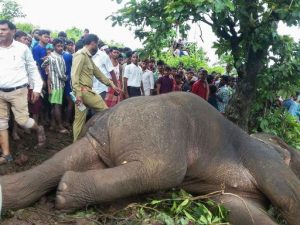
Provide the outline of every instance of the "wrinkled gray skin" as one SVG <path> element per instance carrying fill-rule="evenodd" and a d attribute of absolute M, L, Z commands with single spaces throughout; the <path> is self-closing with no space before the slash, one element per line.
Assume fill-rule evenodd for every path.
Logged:
<path fill-rule="evenodd" d="M 249 225 L 247 224 L 268 225 L 276 224 L 265 212 L 266 207 L 271 203 L 280 209 L 281 213 L 290 225 L 300 225 L 300 179 L 300 157 L 298 153 L 288 146 L 278 138 L 265 135 L 251 137 L 227 120 L 212 107 L 195 95 L 183 93 L 173 93 L 154 97 L 142 97 L 129 99 L 110 109 L 93 117 L 88 124 L 86 135 L 75 143 L 65 148 L 50 159 L 42 164 L 30 170 L 12 175 L 3 176 L 0 181 L 3 191 L 3 210 L 21 208 L 31 205 L 46 193 L 57 187 L 56 208 L 61 209 L 76 209 L 91 204 L 97 204 L 110 201 L 129 196 L 177 187 L 198 195 L 224 190 L 225 194 L 213 198 L 220 202 L 230 209 L 230 221 L 234 224 Z"/>

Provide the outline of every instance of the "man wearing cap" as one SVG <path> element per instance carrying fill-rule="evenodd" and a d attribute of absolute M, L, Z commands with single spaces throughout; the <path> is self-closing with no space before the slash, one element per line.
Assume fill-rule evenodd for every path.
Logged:
<path fill-rule="evenodd" d="M 29 117 L 27 96 L 28 92 L 27 88 L 28 84 L 29 78 L 33 81 L 33 92 L 31 97 L 31 101 L 34 102 L 39 98 L 42 87 L 43 84 L 35 62 L 33 59 L 30 49 L 25 45 L 13 40 L 14 35 L 16 31 L 16 26 L 8 20 L 0 20 L 0 100 L 0 146 L 2 150 L 2 154 L 0 157 L 0 164 L 6 163 L 12 161 L 12 157 L 9 146 L 8 127 L 9 114 L 10 108 L 13 112 L 17 123 L 24 128 L 31 129 L 37 131 L 38 141 L 38 145 L 43 145 L 45 142 L 45 136 L 43 127 L 38 125 L 33 119 Z"/>
<path fill-rule="evenodd" d="M 72 83 L 73 87 L 73 91 L 76 97 L 76 105 L 79 106 L 83 104 L 87 107 L 92 109 L 97 112 L 101 111 L 107 108 L 106 104 L 100 96 L 92 90 L 93 80 L 94 76 L 100 81 L 104 84 L 113 88 L 118 94 L 122 91 L 112 83 L 99 69 L 92 60 L 92 56 L 95 55 L 98 50 L 98 43 L 99 39 L 96 35 L 90 34 L 84 39 L 85 47 L 74 54 L 72 67 L 71 74 Z M 73 129 L 74 141 L 76 141 L 86 121 L 87 109 L 85 109 L 82 111 L 77 107 L 75 107 L 75 119 L 73 125 Z"/>

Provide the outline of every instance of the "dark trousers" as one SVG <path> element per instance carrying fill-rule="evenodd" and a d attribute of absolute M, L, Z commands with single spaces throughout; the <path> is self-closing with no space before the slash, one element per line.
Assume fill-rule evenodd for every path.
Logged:
<path fill-rule="evenodd" d="M 141 96 L 141 92 L 140 87 L 132 87 L 128 86 L 127 89 L 129 97 L 132 97 Z"/>

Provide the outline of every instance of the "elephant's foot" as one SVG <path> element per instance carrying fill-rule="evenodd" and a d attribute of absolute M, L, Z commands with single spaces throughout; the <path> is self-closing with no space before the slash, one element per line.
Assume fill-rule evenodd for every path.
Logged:
<path fill-rule="evenodd" d="M 65 173 L 60 182 L 57 191 L 55 207 L 60 210 L 67 211 L 72 211 L 79 208 L 86 206 L 88 203 L 87 199 L 88 199 L 91 194 L 88 189 L 90 188 L 87 184 L 86 186 L 87 180 L 86 182 L 84 181 L 87 177 L 82 176 L 81 173 L 77 173 L 72 171 L 69 171 Z"/>

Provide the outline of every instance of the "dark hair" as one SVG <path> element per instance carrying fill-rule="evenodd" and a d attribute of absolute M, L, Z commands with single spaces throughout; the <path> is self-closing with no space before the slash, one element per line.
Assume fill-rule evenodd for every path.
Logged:
<path fill-rule="evenodd" d="M 221 75 L 221 79 L 225 82 L 223 83 L 227 84 L 229 83 L 229 77 L 227 75 L 223 75 L 222 77 Z"/>
<path fill-rule="evenodd" d="M 208 74 L 207 79 L 208 84 L 212 84 L 214 79 L 214 76 L 213 75 L 209 75 Z"/>
<path fill-rule="evenodd" d="M 36 32 L 37 30 L 39 33 L 40 30 L 38 28 L 31 31 L 32 34 Z"/>
<path fill-rule="evenodd" d="M 217 87 L 215 85 L 211 85 L 209 86 L 210 92 L 211 96 L 212 95 L 216 93 L 217 91 Z"/>
<path fill-rule="evenodd" d="M 176 74 L 175 76 L 175 80 L 179 80 L 178 79 L 182 80 L 182 76 L 180 74 Z"/>
<path fill-rule="evenodd" d="M 153 58 L 152 58 L 148 61 L 151 63 L 155 63 L 157 61 Z"/>
<path fill-rule="evenodd" d="M 53 46 L 56 46 L 58 44 L 64 44 L 64 41 L 63 40 L 59 38 L 55 38 L 55 40 L 54 38 L 52 42 Z"/>
<path fill-rule="evenodd" d="M 99 37 L 97 35 L 93 34 L 88 34 L 84 39 L 84 44 L 87 45 L 91 44 L 93 42 L 98 43 L 99 41 Z"/>
<path fill-rule="evenodd" d="M 158 66 L 164 66 L 165 64 L 163 60 L 158 60 L 157 63 Z"/>
<path fill-rule="evenodd" d="M 108 49 L 110 49 L 110 53 L 111 52 L 115 50 L 115 51 L 119 51 L 121 50 L 117 47 L 115 46 L 113 46 Z"/>
<path fill-rule="evenodd" d="M 85 28 L 84 31 L 84 32 L 88 32 L 89 34 L 89 29 Z"/>
<path fill-rule="evenodd" d="M 171 67 L 167 65 L 166 67 L 165 65 L 165 71 L 172 71 Z"/>
<path fill-rule="evenodd" d="M 67 38 L 67 34 L 63 31 L 62 31 L 58 33 L 58 37 L 62 37 Z"/>
<path fill-rule="evenodd" d="M 10 30 L 16 30 L 16 28 L 15 23 L 14 25 L 11 21 L 7 20 L 0 20 L 0 25 L 4 25 L 7 24 Z"/>
<path fill-rule="evenodd" d="M 142 60 L 143 63 L 148 64 L 149 62 L 150 61 L 146 58 Z"/>
<path fill-rule="evenodd" d="M 39 30 L 39 34 L 40 36 L 45 35 L 50 35 L 50 31 L 48 30 Z"/>
<path fill-rule="evenodd" d="M 68 40 L 65 41 L 65 45 L 74 45 L 74 42 L 73 41 L 68 39 Z"/>
<path fill-rule="evenodd" d="M 200 75 L 204 74 L 202 75 L 208 76 L 208 71 L 204 69 L 202 69 L 200 73 L 202 74 Z"/>
<path fill-rule="evenodd" d="M 28 36 L 27 33 L 24 32 L 20 30 L 16 32 L 14 36 L 14 39 L 20 38 L 25 36 L 26 38 Z"/>

